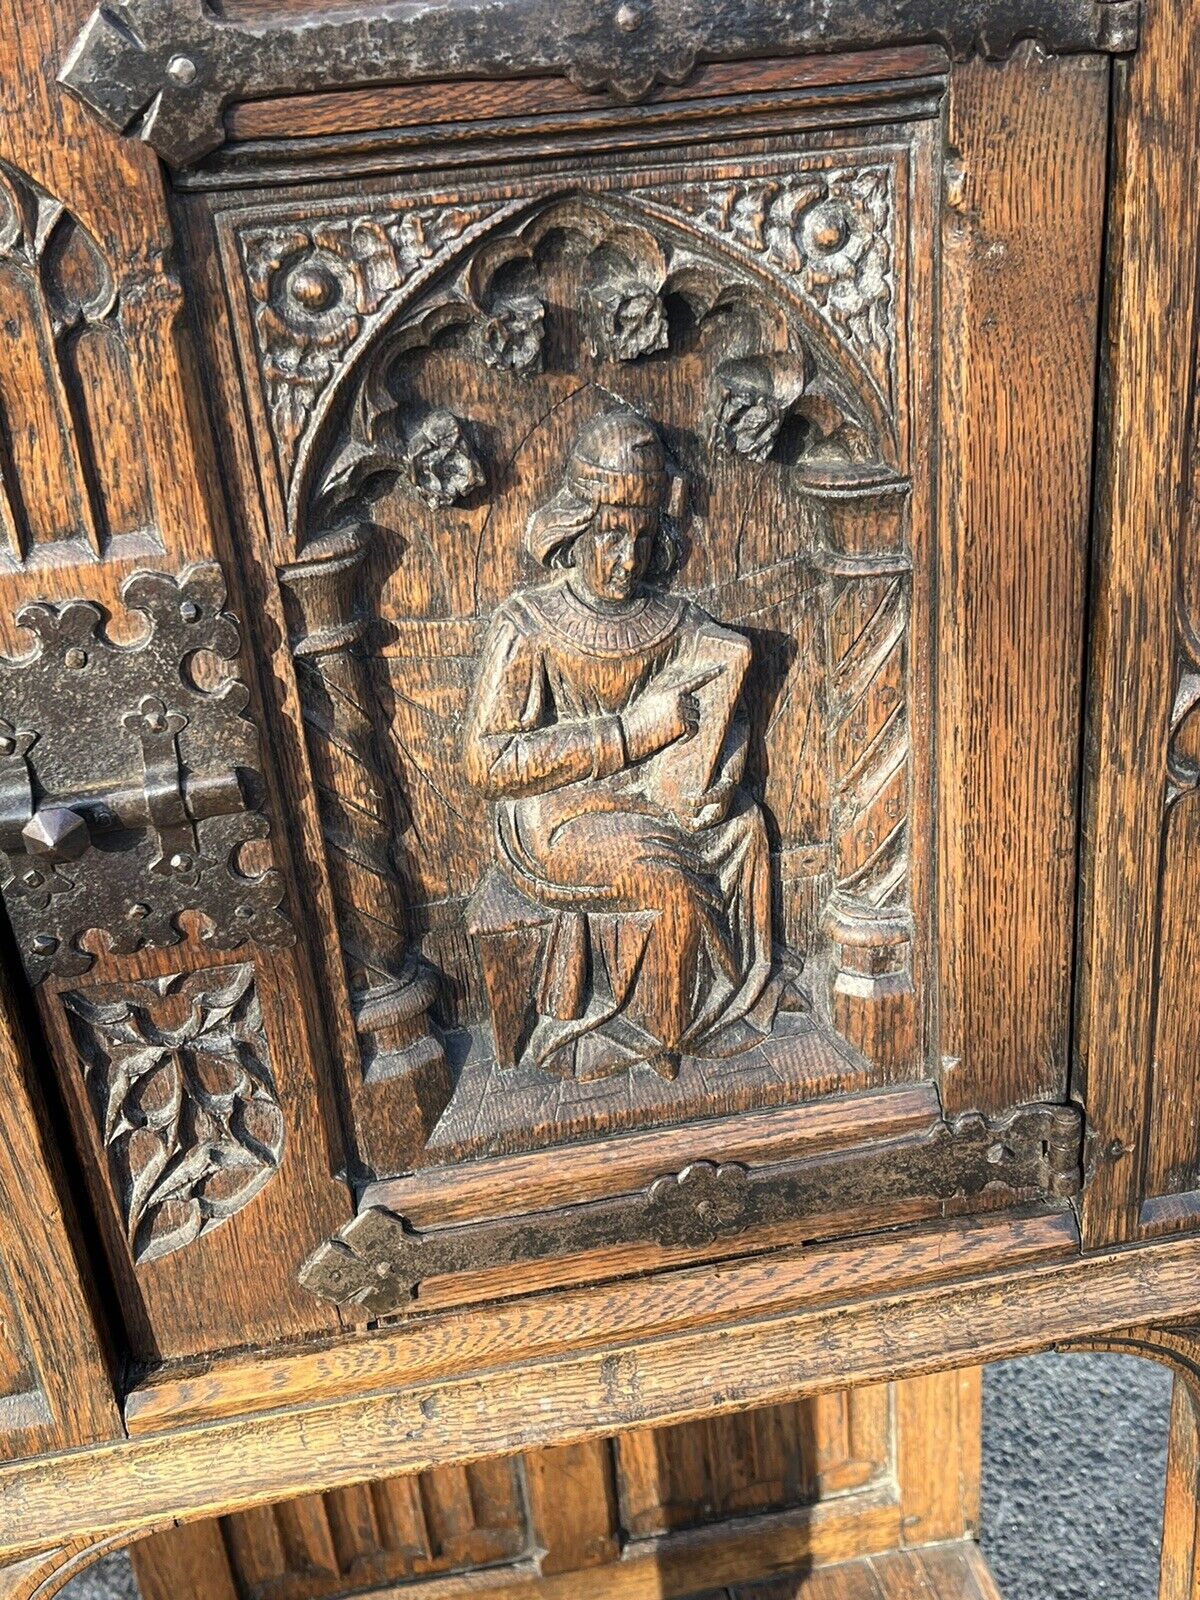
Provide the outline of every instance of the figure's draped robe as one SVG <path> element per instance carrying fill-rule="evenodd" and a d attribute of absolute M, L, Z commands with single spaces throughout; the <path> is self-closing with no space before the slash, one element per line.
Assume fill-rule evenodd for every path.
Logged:
<path fill-rule="evenodd" d="M 655 680 L 673 681 L 704 667 L 709 641 L 718 640 L 722 661 L 750 644 L 683 599 L 652 591 L 614 612 L 597 612 L 562 580 L 512 598 L 495 615 L 486 640 L 464 750 L 467 778 L 493 800 L 496 866 L 523 896 L 553 912 L 535 1001 L 541 1016 L 525 1054 L 562 1076 L 599 1077 L 668 1052 L 713 1057 L 737 1055 L 769 1034 L 784 988 L 784 975 L 773 965 L 768 844 L 762 812 L 738 783 L 745 760 L 747 723 L 736 706 L 727 715 L 708 806 L 682 823 L 654 804 L 645 764 L 627 757 L 621 716 Z"/>

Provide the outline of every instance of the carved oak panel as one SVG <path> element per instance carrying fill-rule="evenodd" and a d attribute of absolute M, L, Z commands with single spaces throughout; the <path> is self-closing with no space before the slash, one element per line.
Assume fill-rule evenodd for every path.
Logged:
<path fill-rule="evenodd" d="M 934 610 L 934 574 L 969 573 L 956 600 L 980 619 L 972 650 L 1005 640 L 1000 593 L 979 597 L 977 478 L 949 464 L 939 489 L 976 499 L 935 525 L 938 412 L 935 353 L 948 59 L 926 48 L 791 74 L 780 61 L 747 71 L 745 99 L 717 99 L 736 73 L 656 103 L 643 145 L 631 115 L 563 100 L 552 143 L 512 82 L 460 126 L 354 127 L 434 100 L 358 97 L 300 112 L 293 139 L 277 103 L 231 118 L 231 150 L 176 179 L 194 296 L 228 454 L 242 578 L 269 663 L 267 721 L 293 810 L 307 921 L 358 1215 L 299 1265 L 299 1283 L 352 1318 L 390 1317 L 409 1308 L 734 1251 L 747 1239 L 830 1235 L 852 1215 L 918 1214 L 1078 1191 L 1078 1114 L 1057 1102 L 1066 1074 L 1043 1053 L 986 1073 L 938 1052 L 963 1019 L 957 991 L 978 905 L 938 885 L 955 942 L 937 946 L 934 802 L 957 822 L 971 800 L 945 731 L 963 709 L 961 741 L 973 750 L 993 699 L 958 675 L 943 708 L 936 679 L 951 642 Z M 1036 557 L 1026 529 L 1012 559 L 1019 584 Z M 971 825 L 1009 814 L 984 794 Z M 1013 976 L 1002 960 L 981 1006 Z"/>
<path fill-rule="evenodd" d="M 919 120 L 876 138 L 814 135 L 785 154 L 707 157 L 682 181 L 666 166 L 623 161 L 618 179 L 547 176 L 531 165 L 503 183 L 374 184 L 352 196 L 195 203 L 212 213 L 260 465 L 259 484 L 312 778 L 338 947 L 328 975 L 354 1031 L 339 1029 L 362 1160 L 378 1173 L 854 1088 L 927 1074 L 920 993 L 927 956 L 926 651 L 914 649 L 928 578 L 926 413 L 910 402 L 930 342 L 928 309 L 909 300 L 908 249 L 930 150 Z"/>
<path fill-rule="evenodd" d="M 144 450 L 114 459 L 109 444 L 114 435 L 138 439 L 142 431 L 141 406 L 130 362 L 126 325 L 137 309 L 121 302 L 118 280 L 97 241 L 64 203 L 8 163 L 0 162 L 0 301 L 4 306 L 5 359 L 0 385 L 0 572 L 40 559 L 61 562 L 152 553 L 162 545 Z"/>

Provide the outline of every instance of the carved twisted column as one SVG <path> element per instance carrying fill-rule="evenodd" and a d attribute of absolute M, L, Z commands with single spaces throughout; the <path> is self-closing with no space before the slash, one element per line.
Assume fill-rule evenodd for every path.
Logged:
<path fill-rule="evenodd" d="M 406 1078 L 414 1094 L 421 1127 L 426 1136 L 450 1095 L 451 1084 L 442 1044 L 427 1014 L 436 997 L 436 981 L 411 950 L 402 884 L 392 860 L 393 835 L 402 822 L 399 798 L 388 775 L 369 708 L 372 691 L 361 644 L 368 620 L 359 613 L 357 587 L 365 545 L 360 529 L 353 527 L 325 535 L 310 546 L 307 558 L 279 571 L 280 582 L 293 603 L 291 643 L 355 1023 L 361 1045 L 364 1079 L 370 1083 Z"/>
<path fill-rule="evenodd" d="M 830 998 L 835 1028 L 871 1061 L 888 1068 L 904 1065 L 915 1046 L 915 1004 L 911 968 L 912 929 L 908 883 L 910 760 L 908 704 L 908 625 L 911 564 L 898 535 L 904 486 L 887 485 L 882 491 L 861 488 L 817 490 L 826 539 L 816 558 L 824 574 L 828 677 L 828 741 L 834 886 L 823 923 L 834 944 L 837 965 Z"/>

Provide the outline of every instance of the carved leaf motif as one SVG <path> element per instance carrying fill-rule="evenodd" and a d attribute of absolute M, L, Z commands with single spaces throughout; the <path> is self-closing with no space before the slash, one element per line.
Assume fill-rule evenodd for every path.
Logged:
<path fill-rule="evenodd" d="M 357 215 L 317 220 L 303 227 L 280 224 L 247 228 L 239 237 L 247 287 L 255 304 L 254 325 L 260 365 L 284 480 L 291 478 L 299 441 L 316 404 L 368 320 L 383 314 L 412 279 L 446 256 L 469 229 L 486 218 L 495 207 L 481 206 L 436 206 L 375 216 Z"/>
<path fill-rule="evenodd" d="M 601 284 L 592 290 L 592 312 L 596 352 L 621 361 L 630 361 L 668 349 L 669 339 L 666 312 L 657 289 L 632 277 Z"/>
<path fill-rule="evenodd" d="M 90 998 L 88 991 L 67 992 L 63 998 L 134 1259 L 141 1264 L 178 1250 L 246 1205 L 279 1168 L 284 1140 L 283 1118 L 271 1074 L 252 965 L 136 983 L 116 1000 Z M 168 1024 L 185 1007 L 182 1022 Z"/>
<path fill-rule="evenodd" d="M 487 366 L 525 376 L 542 370 L 545 315 L 545 305 L 534 294 L 500 300 L 480 321 L 478 335 L 480 355 Z"/>
<path fill-rule="evenodd" d="M 461 420 L 445 408 L 432 408 L 404 426 L 399 405 L 389 400 L 381 403 L 370 386 L 365 386 L 357 399 L 345 440 L 331 462 L 318 494 L 319 522 L 328 527 L 362 511 L 367 503 L 397 483 L 408 493 L 434 508 L 444 508 L 465 499 L 486 480 Z"/>
<path fill-rule="evenodd" d="M 803 396 L 808 379 L 808 365 L 803 358 L 786 353 L 772 358 L 740 358 L 722 363 L 715 376 L 715 399 L 712 438 L 716 447 L 763 462 L 771 456 L 785 421 Z"/>
<path fill-rule="evenodd" d="M 863 363 L 885 398 L 892 397 L 895 336 L 893 172 L 888 165 L 865 164 L 815 170 L 777 179 L 757 179 L 699 185 L 677 192 L 670 203 L 686 211 L 701 227 L 756 255 L 785 276 L 843 344 Z"/>
<path fill-rule="evenodd" d="M 406 438 L 402 460 L 402 480 L 417 497 L 434 507 L 445 507 L 464 500 L 486 480 L 460 419 L 441 408 L 428 412 Z"/>

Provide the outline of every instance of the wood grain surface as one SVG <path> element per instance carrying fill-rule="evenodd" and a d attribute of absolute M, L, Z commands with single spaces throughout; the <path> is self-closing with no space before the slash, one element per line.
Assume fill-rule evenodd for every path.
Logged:
<path fill-rule="evenodd" d="M 951 81 L 942 240 L 941 541 L 938 636 L 941 723 L 939 731 L 940 987 L 944 1097 L 951 1106 L 999 1106 L 1014 1098 L 1063 1096 L 1067 1079 L 1074 917 L 1079 729 L 1099 285 L 1103 236 L 1108 64 L 1092 58 L 1047 60 L 1020 51 L 1008 64 L 970 63 L 955 69 Z"/>
<path fill-rule="evenodd" d="M 1188 15 L 1169 5 L 1148 6 L 1143 47 L 1116 81 L 1113 177 L 1107 245 L 1108 290 L 1102 368 L 1103 432 L 1098 464 L 1095 569 L 1086 747 L 1084 882 L 1077 1046 L 1078 1092 L 1087 1110 L 1094 1165 L 1083 1205 L 1084 1234 L 1090 1246 L 1136 1237 L 1146 1188 L 1152 1096 L 1171 1106 L 1169 1121 L 1186 1120 L 1192 1079 L 1182 1089 L 1175 1051 L 1168 1050 L 1161 1090 L 1152 1075 L 1160 935 L 1163 853 L 1168 744 L 1178 665 L 1176 594 L 1188 472 L 1188 400 L 1195 362 L 1195 283 L 1200 200 L 1191 134 L 1196 125 L 1200 36 Z M 1159 1172 L 1177 1162 L 1177 1134 L 1167 1133 Z M 1186 959 L 1178 929 L 1167 963 Z"/>

